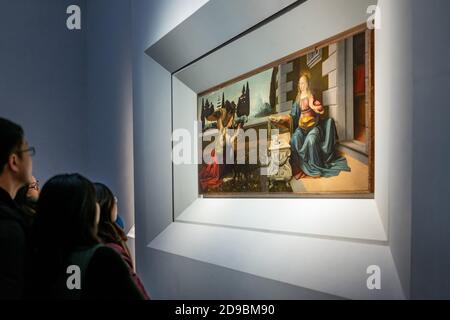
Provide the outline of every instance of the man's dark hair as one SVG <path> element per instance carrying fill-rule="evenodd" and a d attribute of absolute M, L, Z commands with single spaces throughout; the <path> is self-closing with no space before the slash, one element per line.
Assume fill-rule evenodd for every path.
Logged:
<path fill-rule="evenodd" d="M 19 148 L 23 142 L 24 136 L 24 132 L 22 128 L 18 125 L 4 118 L 0 118 L 0 174 L 2 173 L 5 165 L 7 164 L 9 156 Z"/>

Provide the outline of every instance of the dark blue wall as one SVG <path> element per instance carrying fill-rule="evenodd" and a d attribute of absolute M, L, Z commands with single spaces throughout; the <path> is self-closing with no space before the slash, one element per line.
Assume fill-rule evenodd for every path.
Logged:
<path fill-rule="evenodd" d="M 134 223 L 134 201 L 132 100 L 131 67 L 131 19 L 130 2 L 126 0 L 105 1 L 65 0 L 0 0 L 0 116 L 8 118 L 23 125 L 29 143 L 37 148 L 37 155 L 34 162 L 34 174 L 43 182 L 55 174 L 70 172 L 80 172 L 95 181 L 101 181 L 109 185 L 119 198 L 119 209 L 128 230 Z M 81 6 L 82 30 L 71 31 L 66 28 L 67 7 L 74 4 Z"/>
<path fill-rule="evenodd" d="M 0 116 L 5 117 L 17 122 L 23 126 L 30 144 L 37 148 L 37 154 L 34 160 L 34 174 L 41 180 L 45 180 L 57 173 L 66 172 L 77 172 L 86 173 L 87 166 L 87 133 L 86 40 L 84 27 L 81 31 L 69 31 L 66 26 L 66 9 L 71 4 L 79 4 L 82 10 L 85 8 L 85 0 L 1 0 L 0 5 Z"/>
<path fill-rule="evenodd" d="M 413 0 L 412 4 L 413 24 L 412 28 L 413 40 L 412 50 L 414 75 L 413 118 L 413 169 L 411 174 L 413 182 L 412 197 L 412 244 L 411 279 L 412 299 L 450 299 L 450 204 L 449 200 L 450 190 L 450 174 L 447 168 L 449 163 L 450 155 L 450 137 L 449 133 L 450 113 L 449 93 L 450 85 L 450 43 L 449 39 L 450 29 L 450 21 L 448 17 L 450 10 L 450 0 L 431 0 L 427 1 Z M 428 24 L 423 21 L 433 21 Z"/>
<path fill-rule="evenodd" d="M 88 127 L 87 154 L 88 172 L 91 179 L 105 183 L 110 187 L 119 199 L 119 213 L 126 223 L 126 231 L 134 224 L 134 182 L 133 159 L 133 111 L 132 88 L 132 60 L 131 13 L 129 0 L 89 0 L 87 4 L 86 22 L 87 26 L 87 55 Z"/>

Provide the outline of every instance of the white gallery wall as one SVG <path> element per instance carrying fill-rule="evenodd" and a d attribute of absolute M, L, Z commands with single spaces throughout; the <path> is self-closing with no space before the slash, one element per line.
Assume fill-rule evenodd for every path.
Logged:
<path fill-rule="evenodd" d="M 364 273 L 343 286 L 336 275 L 350 276 L 355 270 L 345 270 L 345 260 L 355 261 L 354 267 L 366 266 L 372 252 L 378 255 L 394 281 L 386 286 L 397 290 L 400 282 L 404 292 L 394 297 L 419 298 L 450 298 L 450 216 L 448 160 L 450 156 L 449 122 L 450 52 L 450 0 L 378 0 L 381 28 L 376 31 L 375 48 L 376 159 L 374 212 L 379 213 L 379 230 L 387 237 L 383 243 L 374 235 L 368 244 L 346 239 L 344 234 L 333 234 L 341 238 L 338 242 L 319 235 L 302 238 L 287 232 L 278 237 L 274 233 L 225 228 L 215 229 L 210 226 L 173 223 L 173 191 L 185 197 L 174 213 L 180 213 L 196 195 L 196 190 L 183 185 L 183 179 L 194 179 L 192 173 L 182 171 L 173 185 L 172 164 L 172 124 L 171 107 L 172 89 L 185 92 L 176 105 L 188 98 L 193 101 L 196 91 L 214 85 L 201 79 L 202 69 L 192 69 L 198 85 L 194 91 L 186 85 L 190 78 L 171 79 L 171 73 L 145 53 L 147 49 L 207 5 L 230 5 L 229 15 L 233 12 L 232 5 L 245 0 L 80 0 L 84 22 L 82 31 L 70 33 L 64 28 L 64 11 L 71 1 L 43 0 L 36 6 L 22 0 L 10 2 L 0 13 L 1 35 L 8 40 L 1 43 L 0 115 L 21 123 L 38 153 L 35 159 L 36 174 L 42 181 L 60 172 L 81 172 L 92 179 L 106 182 L 117 193 L 127 228 L 136 223 L 136 254 L 137 270 L 152 297 L 158 299 L 334 299 L 358 296 Z M 221 82 L 272 60 L 277 52 L 264 50 L 254 65 L 236 61 L 237 68 L 227 68 L 216 81 Z M 256 23 L 271 10 L 290 4 L 292 0 L 256 0 L 260 5 L 240 16 Z M 208 37 L 221 43 L 245 30 L 249 25 L 229 23 L 230 29 L 218 31 L 213 28 L 203 30 Z M 322 16 L 338 11 L 341 4 L 361 5 L 361 0 L 309 0 L 304 4 L 312 8 L 321 3 L 329 3 L 325 8 L 317 7 Z M 327 31 L 331 25 L 340 28 L 350 22 L 339 16 L 319 22 Z M 268 253 L 296 256 L 280 269 Z M 305 267 L 312 271 L 317 266 L 316 282 L 292 269 Z M 280 228 L 291 228 L 299 220 L 279 221 Z M 191 44 L 204 53 L 213 48 L 200 42 Z M 313 233 L 313 221 L 300 225 L 307 233 Z M 223 218 L 225 222 L 239 215 L 238 209 Z M 356 248 L 339 257 L 335 253 L 350 247 Z M 162 52 L 175 58 L 183 52 Z M 331 230 L 334 225 L 330 218 L 325 226 Z M 258 238 L 264 246 L 251 246 Z M 255 266 L 255 261 L 267 261 L 266 265 Z M 301 261 L 306 255 L 317 260 Z M 323 259 L 323 252 L 329 253 L 330 260 Z M 302 40 L 315 42 L 307 34 Z M 298 50 L 298 43 L 286 51 Z M 148 247 L 152 241 L 159 250 Z M 334 271 L 336 259 L 341 267 Z M 22 50 L 25 42 L 30 50 Z M 178 238 L 168 237 L 172 231 Z"/>
<path fill-rule="evenodd" d="M 450 278 L 447 273 L 450 268 L 450 206 L 448 200 L 450 175 L 446 168 L 450 152 L 450 140 L 447 130 L 450 119 L 450 111 L 447 93 L 450 86 L 450 42 L 448 37 L 450 30 L 448 15 L 450 11 L 450 2 L 445 0 L 396 0 L 379 0 L 381 19 L 381 29 L 377 32 L 376 45 L 376 120 L 381 129 L 376 131 L 376 149 L 385 151 L 389 156 L 380 159 L 384 171 L 377 171 L 375 180 L 380 214 L 388 230 L 390 248 L 406 295 L 413 299 L 441 299 L 450 297 Z"/>
<path fill-rule="evenodd" d="M 407 0 L 380 0 L 378 4 L 380 17 L 380 29 L 376 31 L 375 40 L 375 151 L 376 158 L 375 188 L 378 210 L 389 238 L 389 244 L 406 296 L 408 296 L 410 279 L 411 206 L 412 140 L 412 66 L 411 43 L 411 2 Z"/>
<path fill-rule="evenodd" d="M 306 2 L 292 9 L 273 21 L 247 34 L 215 52 L 174 74 L 173 97 L 173 119 L 175 128 L 181 128 L 188 131 L 193 136 L 193 125 L 197 115 L 196 92 L 200 92 L 286 56 L 302 48 L 310 47 L 318 42 L 360 25 L 365 25 L 368 18 L 367 8 L 377 2 L 369 0 L 317 0 Z M 387 242 L 386 228 L 377 209 L 377 195 L 372 199 L 258 199 L 203 199 L 198 196 L 198 175 L 196 166 L 174 164 L 174 201 L 176 221 L 265 230 L 321 236 Z M 383 167 L 378 165 L 377 158 L 388 157 L 388 151 L 381 148 L 376 154 L 375 171 L 383 171 Z M 183 28 L 184 38 L 190 38 L 190 33 Z M 166 51 L 170 51 L 171 46 L 167 45 Z M 341 18 L 336 22 L 336 15 Z M 323 22 L 316 25 L 316 21 Z M 384 185 L 379 189 L 386 189 Z"/>
<path fill-rule="evenodd" d="M 172 222 L 172 197 L 171 132 L 170 100 L 171 90 L 170 74 L 143 52 L 158 38 L 151 28 L 152 18 L 158 16 L 164 8 L 155 7 L 154 2 L 149 0 L 132 1 L 133 37 L 133 81 L 134 145 L 136 217 L 136 250 L 137 268 L 152 296 L 159 299 L 168 298 L 174 299 L 181 298 L 193 299 L 200 298 L 224 299 L 228 298 L 245 299 L 255 298 L 266 299 L 274 298 L 289 299 L 334 298 L 329 295 L 223 268 L 151 249 L 146 246 Z M 184 1 L 172 1 L 176 3 Z"/>
<path fill-rule="evenodd" d="M 445 160 L 448 156 L 449 142 L 444 133 L 448 110 L 444 96 L 430 119 L 437 125 L 428 128 L 421 123 L 428 114 L 423 107 L 427 100 L 444 94 L 449 82 L 448 59 L 435 59 L 439 57 L 448 57 L 448 42 L 442 41 L 450 28 L 444 17 L 449 2 L 437 0 L 427 2 L 402 0 L 395 1 L 379 0 L 382 28 L 376 32 L 376 152 L 382 156 L 377 159 L 376 186 L 377 208 L 388 238 L 390 253 L 402 285 L 404 297 L 448 297 L 449 285 L 445 272 L 448 268 L 449 242 L 449 208 L 445 201 L 448 173 L 436 173 L 436 167 L 445 168 Z M 133 31 L 134 162 L 136 171 L 135 184 L 138 270 L 154 298 L 278 298 L 282 299 L 315 298 L 334 298 L 329 295 L 182 257 L 182 254 L 172 254 L 148 248 L 148 244 L 172 222 L 172 181 L 170 127 L 171 82 L 170 73 L 143 53 L 157 38 L 149 28 L 152 15 L 157 12 L 150 1 L 132 1 Z M 429 19 L 435 15 L 442 16 L 435 25 L 420 23 L 418 18 L 424 12 Z M 425 50 L 438 42 L 437 51 Z M 426 38 L 429 45 L 418 49 Z M 195 240 L 207 242 L 208 238 Z M 428 85 L 435 79 L 437 84 Z"/>
<path fill-rule="evenodd" d="M 173 144 L 174 148 L 173 157 L 174 160 L 173 173 L 174 218 L 178 217 L 198 196 L 198 167 L 197 163 L 198 149 L 198 134 L 200 131 L 197 125 L 197 95 L 174 76 L 172 81 L 173 113 Z"/>
<path fill-rule="evenodd" d="M 149 247 L 194 259 L 304 287 L 318 290 L 349 298 L 397 298 L 402 296 L 396 269 L 393 264 L 386 234 L 376 205 L 377 193 L 374 199 L 349 200 L 345 199 L 324 200 L 316 199 L 196 199 L 196 167 L 174 165 L 174 201 L 176 216 L 183 206 L 190 205 L 175 221 L 187 223 L 172 226 L 150 243 Z M 368 17 L 367 8 L 377 2 L 345 0 L 338 1 L 317 0 L 306 2 L 286 13 L 281 17 L 246 35 L 175 74 L 173 90 L 173 117 L 175 126 L 191 131 L 197 112 L 195 92 L 202 91 L 227 79 L 232 78 L 306 47 L 367 22 Z M 384 286 L 382 292 L 370 292 L 365 285 L 366 269 L 373 262 L 382 268 L 385 282 L 393 287 Z M 320 281 L 326 278 L 329 261 L 337 261 L 340 254 L 346 263 L 333 273 L 338 280 Z M 381 172 L 385 169 L 377 161 L 389 157 L 389 150 L 380 148 L 376 150 L 375 170 Z M 259 232 L 285 233 L 300 236 L 297 240 L 279 235 L 266 235 L 262 237 Z M 188 223 L 219 227 L 211 233 L 209 228 L 194 227 Z M 250 230 L 254 232 L 234 232 L 220 227 L 225 227 Z M 325 238 L 329 241 L 310 241 L 309 236 Z M 372 245 L 352 245 L 354 240 L 367 242 Z M 284 270 L 284 264 L 279 261 L 290 261 L 290 271 Z M 379 105 L 383 110 L 389 110 L 389 105 Z M 207 243 L 198 242 L 194 239 L 208 239 Z M 317 269 L 323 270 L 321 277 L 316 274 Z M 379 189 L 387 189 L 388 181 Z M 223 259 L 217 252 L 222 252 L 227 259 Z M 187 87 L 177 84 L 181 79 Z M 262 242 L 266 249 L 259 252 Z M 324 21 L 319 25 L 315 25 L 314 21 Z M 338 21 L 334 20 L 335 15 L 342 18 Z M 320 257 L 315 256 L 314 252 L 321 252 Z M 383 245 L 377 247 L 373 242 Z M 284 31 L 293 30 L 291 34 Z"/>

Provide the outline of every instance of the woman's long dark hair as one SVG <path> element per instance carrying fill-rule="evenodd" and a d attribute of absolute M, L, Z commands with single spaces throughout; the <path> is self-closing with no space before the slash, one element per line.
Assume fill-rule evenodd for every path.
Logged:
<path fill-rule="evenodd" d="M 30 186 L 28 184 L 24 186 L 18 191 L 14 200 L 18 206 L 22 209 L 22 212 L 26 215 L 26 219 L 30 221 L 35 217 L 35 215 L 37 208 L 37 202 L 32 200 L 28 197 L 28 193 Z"/>
<path fill-rule="evenodd" d="M 67 174 L 56 176 L 48 181 L 42 189 L 38 203 L 36 219 L 33 227 L 34 263 L 34 268 L 42 286 L 49 286 L 54 281 L 69 255 L 77 249 L 96 245 L 100 242 L 97 235 L 96 213 L 97 209 L 95 189 L 93 185 L 89 180 L 78 174 Z"/>
<path fill-rule="evenodd" d="M 105 185 L 101 183 L 95 183 L 94 185 L 96 192 L 97 201 L 100 206 L 100 221 L 98 227 L 98 235 L 103 242 L 108 243 L 115 243 L 120 245 L 124 247 L 124 249 L 128 251 L 128 249 L 125 243 L 127 241 L 127 237 L 124 232 L 111 218 L 111 214 L 116 202 L 114 195 L 110 189 Z"/>

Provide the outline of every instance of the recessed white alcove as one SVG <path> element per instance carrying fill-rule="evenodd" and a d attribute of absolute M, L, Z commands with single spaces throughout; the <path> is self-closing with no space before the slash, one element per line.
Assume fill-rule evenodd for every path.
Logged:
<path fill-rule="evenodd" d="M 276 199 L 241 199 L 204 198 L 198 195 L 198 165 L 173 165 L 173 204 L 174 222 L 148 245 L 151 248 L 271 279 L 347 298 L 377 299 L 382 298 L 404 298 L 400 282 L 388 243 L 388 219 L 386 211 L 379 211 L 385 206 L 386 198 L 384 174 L 377 174 L 388 169 L 384 167 L 387 148 L 375 146 L 375 181 L 376 187 L 374 199 L 310 199 L 298 198 Z M 173 129 L 187 130 L 194 138 L 197 132 L 193 122 L 197 119 L 197 94 L 214 86 L 353 28 L 368 21 L 367 8 L 377 0 L 307 0 L 275 19 L 215 51 L 174 74 L 172 78 L 172 99 Z M 369 291 L 366 286 L 367 268 L 370 264 L 380 266 L 383 273 L 383 286 L 381 290 Z M 189 32 L 183 34 L 183 28 L 178 26 L 169 37 L 176 39 L 190 37 Z M 214 0 L 212 5 L 202 7 L 191 19 L 203 15 L 207 16 L 214 8 Z M 212 34 L 222 26 L 211 23 L 207 26 Z M 377 120 L 375 131 L 383 130 L 383 122 Z M 193 158 L 197 156 L 197 145 L 193 144 L 191 152 Z M 158 54 L 164 52 L 162 43 L 158 43 Z M 375 110 L 388 107 L 375 104 Z M 156 56 L 155 61 L 164 61 Z"/>

